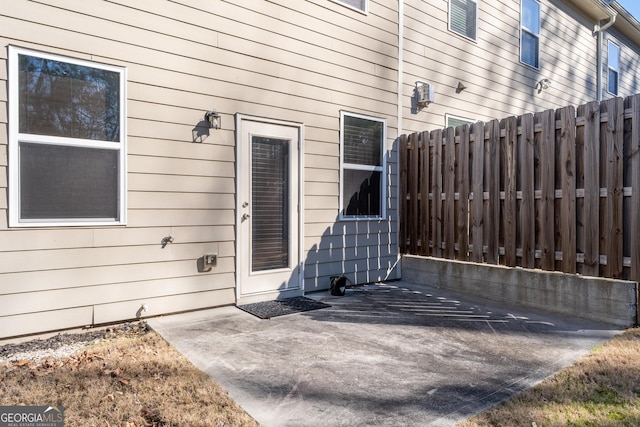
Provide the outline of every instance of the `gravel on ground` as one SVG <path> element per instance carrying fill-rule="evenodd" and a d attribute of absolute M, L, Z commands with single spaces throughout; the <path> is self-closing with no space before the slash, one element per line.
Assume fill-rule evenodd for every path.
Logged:
<path fill-rule="evenodd" d="M 146 322 L 142 321 L 125 323 L 107 327 L 94 329 L 76 333 L 59 333 L 46 339 L 38 338 L 17 343 L 0 344 L 0 363 L 7 362 L 27 360 L 32 361 L 39 361 L 50 358 L 56 359 L 70 356 L 88 345 L 93 344 L 105 339 L 109 339 L 125 335 L 131 336 L 142 335 L 146 334 L 149 330 Z"/>

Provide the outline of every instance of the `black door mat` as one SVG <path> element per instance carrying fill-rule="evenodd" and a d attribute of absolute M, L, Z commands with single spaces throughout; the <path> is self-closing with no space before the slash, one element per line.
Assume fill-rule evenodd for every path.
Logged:
<path fill-rule="evenodd" d="M 236 306 L 240 309 L 262 319 L 268 319 L 274 317 L 290 314 L 314 310 L 330 307 L 330 305 L 316 300 L 300 296 L 302 297 L 294 297 L 281 300 L 267 301 Z"/>

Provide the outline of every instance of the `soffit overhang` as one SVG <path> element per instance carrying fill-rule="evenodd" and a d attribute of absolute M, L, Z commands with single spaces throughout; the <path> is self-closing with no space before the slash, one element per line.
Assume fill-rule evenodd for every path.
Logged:
<path fill-rule="evenodd" d="M 640 22 L 635 18 L 615 0 L 566 0 L 574 7 L 593 19 L 595 23 L 602 21 L 606 21 L 610 20 L 612 15 L 617 15 L 613 27 L 637 45 L 636 47 L 640 48 Z"/>

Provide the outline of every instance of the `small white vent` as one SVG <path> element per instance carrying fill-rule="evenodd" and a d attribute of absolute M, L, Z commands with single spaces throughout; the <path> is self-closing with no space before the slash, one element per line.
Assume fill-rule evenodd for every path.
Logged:
<path fill-rule="evenodd" d="M 424 82 L 418 81 L 416 84 L 416 92 L 417 104 L 422 107 L 426 106 L 434 101 L 434 85 Z"/>

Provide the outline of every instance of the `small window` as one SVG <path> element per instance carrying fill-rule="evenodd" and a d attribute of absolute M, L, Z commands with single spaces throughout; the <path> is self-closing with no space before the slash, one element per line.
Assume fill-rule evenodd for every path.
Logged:
<path fill-rule="evenodd" d="M 346 219 L 371 219 L 384 217 L 385 184 L 386 180 L 384 171 L 385 163 L 386 120 L 377 118 L 344 112 L 341 112 L 340 128 L 341 160 L 341 218 Z"/>
<path fill-rule="evenodd" d="M 124 69 L 11 47 L 9 53 L 10 127 L 9 156 L 10 226 L 22 226 L 125 224 L 125 192 Z"/>
<path fill-rule="evenodd" d="M 616 44 L 611 41 L 608 41 L 608 54 L 607 58 L 608 72 L 608 86 L 607 88 L 608 92 L 614 95 L 618 95 L 619 71 L 620 47 Z"/>
<path fill-rule="evenodd" d="M 369 12 L 368 11 L 368 0 L 332 0 L 335 2 L 343 4 L 349 7 L 365 13 Z"/>
<path fill-rule="evenodd" d="M 477 0 L 450 0 L 449 7 L 449 30 L 476 41 L 477 29 Z"/>
<path fill-rule="evenodd" d="M 474 121 L 469 119 L 459 117 L 447 114 L 445 116 L 446 125 L 444 125 L 448 128 L 449 127 L 457 128 L 456 127 L 464 125 L 470 125 L 474 123 Z"/>
<path fill-rule="evenodd" d="M 520 58 L 521 62 L 538 69 L 540 65 L 539 57 L 540 43 L 540 3 L 535 0 L 522 0 L 521 9 L 521 30 L 520 53 Z"/>

